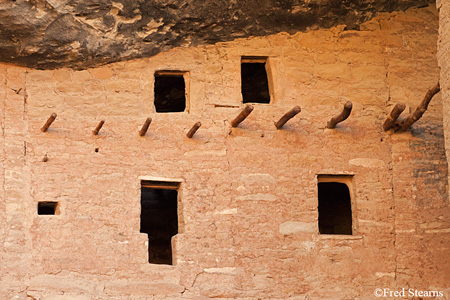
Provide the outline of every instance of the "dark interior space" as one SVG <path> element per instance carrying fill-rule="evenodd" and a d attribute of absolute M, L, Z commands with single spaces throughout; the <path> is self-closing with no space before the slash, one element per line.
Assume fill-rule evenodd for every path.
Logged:
<path fill-rule="evenodd" d="M 154 101 L 156 112 L 160 113 L 173 112 L 181 112 L 185 111 L 186 106 L 185 87 L 185 83 L 183 75 L 165 75 L 155 74 Z"/>
<path fill-rule="evenodd" d="M 265 63 L 254 63 L 242 62 L 241 65 L 241 81 L 242 89 L 243 103 L 263 103 L 268 104 L 270 101 L 270 96 L 269 91 L 267 74 L 265 66 Z"/>
<path fill-rule="evenodd" d="M 319 232 L 322 234 L 337 234 L 352 235 L 352 225 L 351 202 L 349 190 L 347 185 L 343 183 L 333 182 L 318 182 L 319 214 Z"/>
<path fill-rule="evenodd" d="M 148 234 L 148 243 L 149 263 L 156 264 L 165 264 L 172 265 L 172 255 L 171 238 L 178 233 L 177 197 L 178 192 L 174 189 L 167 189 L 146 187 L 141 186 L 141 217 L 140 232 Z"/>
<path fill-rule="evenodd" d="M 57 202 L 39 202 L 38 205 L 38 215 L 54 215 L 56 214 Z"/>

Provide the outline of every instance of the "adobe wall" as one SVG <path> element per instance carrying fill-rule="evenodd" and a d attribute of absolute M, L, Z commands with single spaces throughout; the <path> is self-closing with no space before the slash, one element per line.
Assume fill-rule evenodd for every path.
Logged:
<path fill-rule="evenodd" d="M 426 92 L 439 78 L 436 50 L 438 15 L 436 8 L 429 7 L 382 15 L 362 26 L 362 31 L 344 31 L 342 27 L 291 35 L 283 34 L 245 39 L 199 48 L 178 48 L 149 59 L 119 63 L 82 71 L 66 69 L 43 71 L 0 65 L 2 134 L 0 138 L 2 175 L 0 210 L 0 239 L 3 245 L 0 258 L 0 299 L 301 299 L 374 299 L 375 288 L 431 290 L 445 291 L 444 299 L 449 299 L 450 265 L 450 217 L 441 94 L 436 95 L 424 116 L 408 133 L 384 133 L 380 126 L 395 103 L 405 102 L 408 111 L 416 107 Z M 179 202 L 180 232 L 173 240 L 176 262 L 174 266 L 148 264 L 146 234 L 139 232 L 141 179 L 164 178 L 181 181 Z M 317 223 L 317 177 L 321 174 L 352 174 L 354 236 L 319 235 Z M 240 89 L 240 56 L 267 56 L 271 72 L 273 99 L 270 105 L 256 104 L 253 113 L 237 128 L 231 128 L 230 122 L 242 108 Z M 189 70 L 190 113 L 157 114 L 152 103 L 155 70 Z M 333 130 L 324 128 L 328 119 L 340 111 L 346 100 L 354 102 L 351 117 Z M 59 201 L 62 213 L 55 216 L 37 216 L 37 201 Z M 272 124 L 294 105 L 300 105 L 303 111 L 280 131 Z M 154 118 L 146 137 L 139 137 L 138 132 L 147 116 Z M 45 134 L 39 130 L 53 111 L 59 116 Z M 193 139 L 186 139 L 185 133 L 198 120 L 203 124 Z M 102 118 L 106 121 L 100 135 L 94 137 L 91 132 Z M 46 153 L 49 161 L 41 161 Z"/>
<path fill-rule="evenodd" d="M 450 55 L 450 3 L 447 1 L 437 1 L 437 6 L 439 9 L 439 28 L 438 51 L 438 62 L 441 69 L 440 78 L 440 83 L 442 98 L 445 99 L 443 104 L 444 118 L 444 128 L 446 133 L 447 157 L 449 157 L 449 142 L 450 134 L 449 123 L 450 121 L 448 113 L 450 106 L 450 63 L 449 59 Z"/>

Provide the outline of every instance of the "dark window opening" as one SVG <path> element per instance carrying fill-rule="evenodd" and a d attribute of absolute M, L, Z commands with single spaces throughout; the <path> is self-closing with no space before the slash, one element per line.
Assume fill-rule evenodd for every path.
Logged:
<path fill-rule="evenodd" d="M 243 57 L 241 64 L 241 83 L 242 89 L 243 103 L 263 103 L 268 104 L 270 101 L 270 97 L 268 79 L 266 69 L 266 63 L 265 59 L 259 59 L 252 61 L 252 59 L 244 59 Z"/>
<path fill-rule="evenodd" d="M 346 184 L 337 182 L 318 182 L 319 222 L 319 232 L 322 234 L 337 234 L 352 235 L 352 223 L 351 202 L 349 189 Z"/>
<path fill-rule="evenodd" d="M 156 182 L 142 181 L 141 186 L 141 212 L 140 233 L 148 233 L 148 247 L 149 263 L 156 264 L 162 264 L 173 265 L 171 241 L 172 237 L 178 233 L 178 224 L 177 203 L 179 183 L 169 182 Z"/>
<path fill-rule="evenodd" d="M 57 214 L 57 210 L 58 202 L 39 202 L 38 205 L 38 215 L 53 215 Z"/>
<path fill-rule="evenodd" d="M 171 74 L 165 73 L 161 74 L 155 73 L 154 99 L 154 103 L 156 110 L 156 112 L 160 113 L 171 112 L 181 112 L 185 111 L 186 107 L 186 95 L 185 80 L 183 74 L 176 74 L 178 73 Z"/>

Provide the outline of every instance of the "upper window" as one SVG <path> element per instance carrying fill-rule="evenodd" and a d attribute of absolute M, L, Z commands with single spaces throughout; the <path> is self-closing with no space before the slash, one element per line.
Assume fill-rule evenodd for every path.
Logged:
<path fill-rule="evenodd" d="M 319 230 L 320 234 L 335 234 L 352 235 L 352 217 L 351 198 L 349 186 L 351 182 L 351 176 L 345 175 L 340 176 L 338 175 L 323 175 L 318 177 L 318 201 L 319 223 Z"/>
<path fill-rule="evenodd" d="M 242 91 L 243 103 L 270 103 L 270 98 L 268 77 L 267 72 L 267 58 L 255 57 L 243 57 L 241 60 L 241 83 Z"/>
<path fill-rule="evenodd" d="M 155 108 L 157 113 L 178 112 L 184 112 L 187 106 L 186 95 L 186 83 L 185 79 L 187 72 L 175 71 L 160 71 L 155 73 L 154 98 L 154 102 Z"/>

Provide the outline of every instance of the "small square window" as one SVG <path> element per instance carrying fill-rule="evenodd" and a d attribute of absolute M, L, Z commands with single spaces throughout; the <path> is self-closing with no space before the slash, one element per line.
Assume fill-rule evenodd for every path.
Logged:
<path fill-rule="evenodd" d="M 38 202 L 38 215 L 54 215 L 59 214 L 58 202 Z"/>
<path fill-rule="evenodd" d="M 319 230 L 320 234 L 333 234 L 352 235 L 352 217 L 351 196 L 351 192 L 349 187 L 353 176 L 325 175 L 320 175 L 318 178 L 318 201 L 319 223 Z"/>
<path fill-rule="evenodd" d="M 262 103 L 266 104 L 270 103 L 270 99 L 269 84 L 267 70 L 267 58 L 249 57 L 243 57 L 241 60 L 241 92 L 242 90 L 243 103 Z"/>
<path fill-rule="evenodd" d="M 160 71 L 155 73 L 154 96 L 154 102 L 155 108 L 157 113 L 180 112 L 184 112 L 187 106 L 186 102 L 186 83 L 185 79 L 186 72 L 176 71 Z"/>
<path fill-rule="evenodd" d="M 178 210 L 177 212 L 179 182 L 147 181 L 141 181 L 141 212 L 140 233 L 148 233 L 148 245 L 149 263 L 154 264 L 164 264 L 173 265 L 172 248 L 171 241 L 173 236 L 178 233 Z"/>

